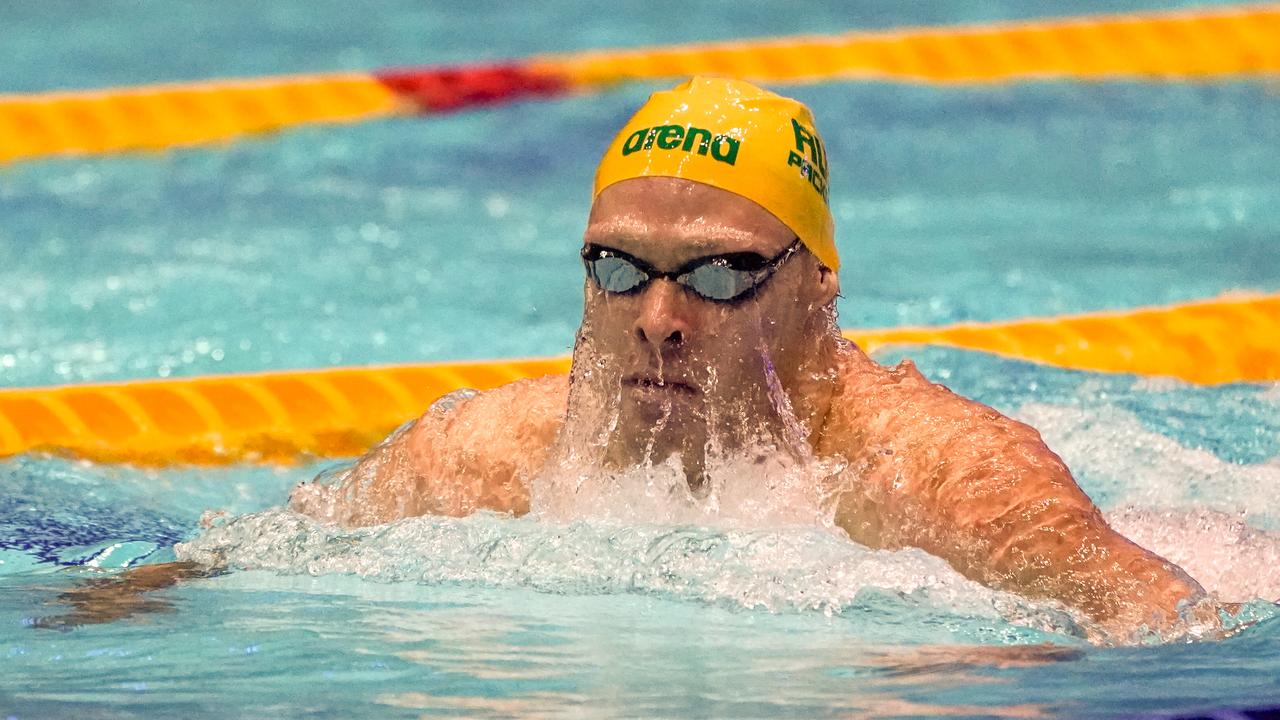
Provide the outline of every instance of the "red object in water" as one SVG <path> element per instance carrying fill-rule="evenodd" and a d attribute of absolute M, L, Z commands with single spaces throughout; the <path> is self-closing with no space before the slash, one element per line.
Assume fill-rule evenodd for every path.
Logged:
<path fill-rule="evenodd" d="M 528 97 L 545 97 L 563 94 L 568 88 L 568 83 L 563 79 L 541 73 L 536 73 L 518 64 L 493 65 L 422 69 L 414 68 L 382 70 L 374 73 L 374 77 L 398 95 L 411 100 L 423 111 L 437 112 L 458 110 L 474 106 L 492 104 Z"/>

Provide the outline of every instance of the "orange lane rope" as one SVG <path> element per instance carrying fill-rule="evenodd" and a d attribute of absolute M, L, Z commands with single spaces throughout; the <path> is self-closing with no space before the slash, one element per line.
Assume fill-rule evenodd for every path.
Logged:
<path fill-rule="evenodd" d="M 568 371 L 568 357 L 530 360 L 444 363 L 402 366 L 271 372 L 257 374 L 24 389 L 0 390 L 0 458 L 28 451 L 47 451 L 103 461 L 155 465 L 183 463 L 292 462 L 304 457 L 349 456 L 363 451 L 398 425 L 421 414 L 435 398 L 460 387 L 486 389 L 519 379 Z M 1168 307 L 1067 317 L 942 327 L 849 331 L 845 334 L 869 350 L 897 344 L 938 344 L 985 351 L 1078 369 L 1163 375 L 1199 383 L 1280 380 L 1280 294 L 1229 297 Z"/>
<path fill-rule="evenodd" d="M 995 323 L 970 323 L 930 328 L 901 328 L 867 331 L 846 331 L 846 335 L 869 352 L 891 345 L 938 345 L 989 352 L 1007 357 L 1086 371 L 1133 373 L 1171 377 L 1198 384 L 1280 381 L 1280 295 L 1239 295 L 1172 306 L 1044 319 L 1027 319 Z"/>
<path fill-rule="evenodd" d="M 96 91 L 0 96 L 0 162 L 69 153 L 107 153 L 128 150 L 154 150 L 219 141 L 303 124 L 349 122 L 393 113 L 400 102 L 395 92 L 374 78 L 362 74 L 298 76 L 246 81 L 219 81 Z"/>
<path fill-rule="evenodd" d="M 297 125 L 361 121 L 400 114 L 435 113 L 518 99 L 587 91 L 618 82 L 672 78 L 698 74 L 727 75 L 772 84 L 840 79 L 872 79 L 951 83 L 1000 82 L 1041 78 L 1101 79 L 1123 77 L 1195 79 L 1280 72 L 1280 4 L 1217 9 L 1015 22 L 986 25 L 913 29 L 538 56 L 496 65 L 395 69 L 364 73 L 320 74 L 261 79 L 40 94 L 0 95 L 0 163 L 58 154 L 157 149 L 214 142 Z"/>
<path fill-rule="evenodd" d="M 421 414 L 437 397 L 462 387 L 489 389 L 515 380 L 568 371 L 568 359 L 535 359 L 296 371 L 25 389 L 0 390 L 0 458 L 29 450 L 49 450 L 102 461 L 158 465 L 181 463 L 222 463 L 243 460 L 289 462 L 301 456 L 347 456 L 360 453 L 400 424 Z"/>
<path fill-rule="evenodd" d="M 812 82 L 836 79 L 874 79 L 953 83 L 993 82 L 1032 78 L 1066 78 L 1093 79 L 1120 77 L 1183 79 L 1280 71 L 1280 5 L 1013 22 L 980 26 L 927 28 L 689 46 L 584 53 L 532 60 L 531 68 L 567 78 L 573 85 L 595 85 L 621 81 L 705 74 L 733 75 L 762 82 Z"/>

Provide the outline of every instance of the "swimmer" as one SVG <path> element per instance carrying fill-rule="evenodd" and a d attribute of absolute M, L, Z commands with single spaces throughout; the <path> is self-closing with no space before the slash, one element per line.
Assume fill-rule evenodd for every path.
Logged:
<path fill-rule="evenodd" d="M 290 496 L 293 508 L 322 519 L 358 526 L 425 514 L 463 515 L 482 509 L 521 514 L 531 510 L 531 482 L 551 464 L 563 462 L 568 434 L 599 446 L 598 462 L 609 469 L 674 461 L 695 497 L 704 492 L 711 455 L 749 446 L 841 467 L 833 520 L 852 540 L 872 548 L 921 547 L 977 582 L 1032 598 L 1055 599 L 1120 632 L 1169 628 L 1192 612 L 1211 617 L 1202 588 L 1180 568 L 1114 532 L 1057 455 L 1044 444 L 1036 430 L 927 380 L 909 360 L 884 368 L 842 337 L 835 320 L 839 262 L 827 197 L 827 157 L 807 107 L 740 81 L 697 78 L 652 97 L 620 131 L 599 165 L 581 253 L 585 275 L 584 311 L 570 375 L 522 381 L 469 397 L 450 397 L 365 456 L 338 486 L 304 483 Z"/>

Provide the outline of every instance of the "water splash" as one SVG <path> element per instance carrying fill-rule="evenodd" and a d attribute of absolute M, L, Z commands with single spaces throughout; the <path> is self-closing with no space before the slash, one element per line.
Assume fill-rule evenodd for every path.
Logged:
<path fill-rule="evenodd" d="M 1145 427 L 1132 412 L 1113 406 L 1084 408 L 1028 403 L 1013 414 L 1039 430 L 1050 448 L 1062 456 L 1087 492 L 1103 507 L 1135 505 L 1151 508 L 1205 509 L 1228 513 L 1247 512 L 1256 522 L 1270 523 L 1280 519 L 1280 506 L 1274 500 L 1276 487 L 1280 486 L 1280 457 L 1258 464 L 1228 463 L 1205 449 L 1189 447 Z"/>
<path fill-rule="evenodd" d="M 657 464 L 607 471 L 592 467 L 550 466 L 538 480 L 539 493 L 536 497 L 532 517 L 552 522 L 566 522 L 577 519 L 666 524 L 706 524 L 730 528 L 763 528 L 793 525 L 831 527 L 836 496 L 827 489 L 839 466 L 819 463 L 799 465 L 785 455 L 764 447 L 713 459 L 704 469 L 706 480 L 695 492 L 677 455 Z"/>
<path fill-rule="evenodd" d="M 1156 510 L 1130 506 L 1107 513 L 1107 519 L 1117 531 L 1179 565 L 1200 582 L 1209 592 L 1230 600 L 1268 599 L 1280 603 L 1280 533 L 1263 530 L 1250 526 L 1241 515 L 1203 509 L 1187 510 Z"/>
<path fill-rule="evenodd" d="M 1280 486 L 1280 458 L 1257 464 L 1230 463 L 1203 449 L 1184 446 L 1169 437 L 1148 430 L 1135 415 L 1123 409 L 1107 406 L 1086 409 L 1032 403 L 1023 406 L 1015 416 L 1039 429 L 1050 447 L 1063 457 L 1085 489 L 1105 511 L 1115 530 L 1183 567 L 1209 591 L 1229 600 L 1280 599 L 1280 532 L 1275 531 L 1280 512 L 1275 500 L 1275 488 Z"/>
<path fill-rule="evenodd" d="M 628 403 L 619 353 L 605 352 L 585 321 L 576 346 L 566 419 L 548 463 L 530 480 L 531 506 L 533 517 L 555 522 L 583 519 L 662 524 L 712 524 L 720 527 L 833 526 L 844 464 L 818 459 L 807 441 L 809 429 L 795 412 L 766 346 L 756 345 L 757 387 L 723 388 L 716 363 L 683 356 L 678 381 L 696 376 L 696 398 L 671 392 L 643 411 Z M 655 359 L 658 376 L 666 380 L 669 367 L 660 355 Z"/>
<path fill-rule="evenodd" d="M 926 623 L 953 623 L 987 629 L 997 642 L 1036 642 L 1080 636 L 1082 631 L 1068 612 L 984 587 L 959 575 L 943 561 L 918 550 L 873 551 L 814 527 L 741 530 L 686 526 L 584 522 L 561 524 L 482 513 L 460 519 L 431 517 L 411 518 L 383 526 L 349 529 L 323 524 L 293 512 L 277 509 L 238 517 L 206 530 L 200 537 L 175 547 L 179 559 L 287 574 L 351 574 L 376 581 L 518 587 L 559 594 L 641 594 L 726 607 L 785 613 L 819 612 L 834 616 L 881 613 L 886 624 L 905 623 L 904 636 L 913 632 L 903 616 L 923 612 Z"/>

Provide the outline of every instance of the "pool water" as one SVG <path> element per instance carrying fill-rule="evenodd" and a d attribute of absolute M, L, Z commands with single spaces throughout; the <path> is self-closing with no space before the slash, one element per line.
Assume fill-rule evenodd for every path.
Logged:
<path fill-rule="evenodd" d="M 375 529 L 339 532 L 278 509 L 290 487 L 324 466 L 146 470 L 27 455 L 0 463 L 0 710 L 6 717 L 267 716 L 921 716 L 1104 717 L 1280 703 L 1280 622 L 1267 601 L 1245 605 L 1246 628 L 1224 641 L 1094 648 L 1061 610 L 976 586 L 921 551 L 873 552 L 808 527 L 745 528 L 543 523 L 490 516 L 414 519 Z M 581 312 L 578 249 L 595 161 L 614 131 L 656 85 L 635 85 L 595 95 L 438 117 L 307 129 L 221 146 L 161 154 L 47 160 L 0 168 L 0 386 L 15 386 L 350 364 L 565 354 Z M 785 90 L 811 106 L 828 141 L 847 327 L 929 324 L 1115 309 L 1209 297 L 1234 289 L 1280 291 L 1280 106 L 1273 81 L 1203 84 L 1041 82 L 984 88 L 834 82 Z M 375 13 L 336 3 L 280 2 L 250 10 L 135 2 L 126 8 L 55 2 L 4 8 L 0 52 L 11 61 L 0 92 L 499 58 L 584 48 L 1026 17 L 1027 4 L 944 2 L 742 9 L 736 4 L 598 8 L 556 0 L 531 19 L 508 21 L 503 5 L 390 3 Z M 1200 387 L 1169 380 L 1065 371 L 975 353 L 931 348 L 884 352 L 885 363 L 910 355 L 930 378 L 1035 425 L 1121 531 L 1179 563 L 1226 600 L 1280 599 L 1280 387 L 1273 383 Z M 114 568 L 219 552 L 238 569 L 151 594 L 148 611 L 110 624 L 36 628 L 68 610 L 59 594 Z M 1084 2 L 1079 13 L 1172 7 L 1170 3 Z M 206 510 L 226 511 L 204 531 L 197 522 Z"/>

